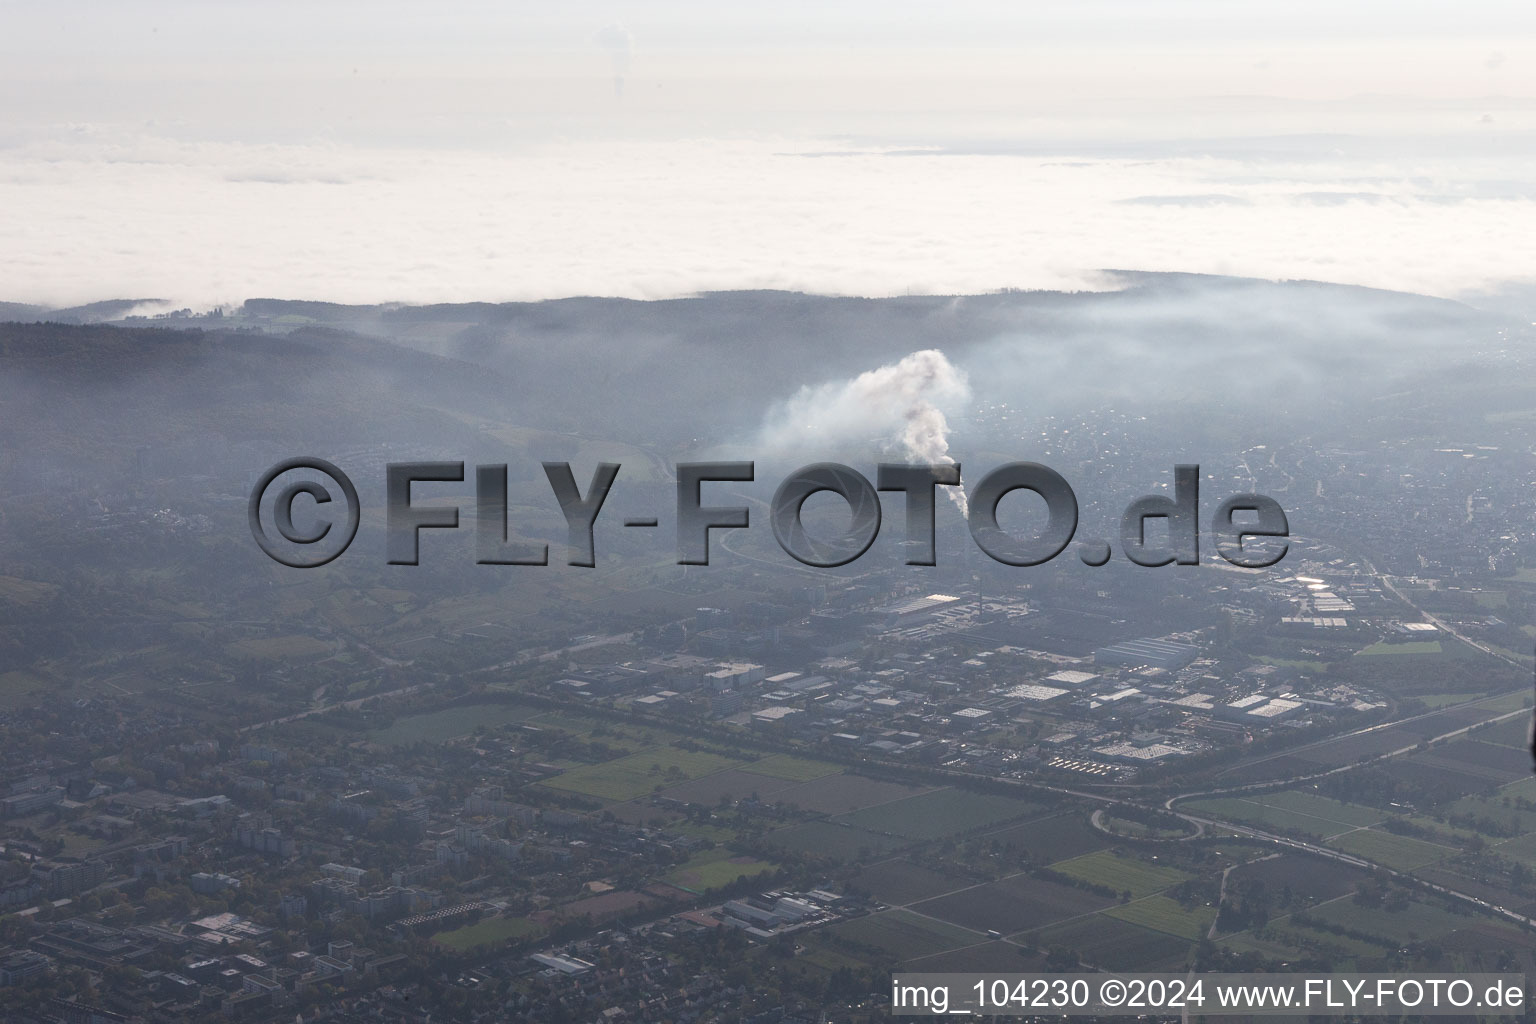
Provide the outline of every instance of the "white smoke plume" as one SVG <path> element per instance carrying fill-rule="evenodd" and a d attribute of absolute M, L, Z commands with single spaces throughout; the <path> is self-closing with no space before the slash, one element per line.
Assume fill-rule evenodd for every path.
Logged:
<path fill-rule="evenodd" d="M 888 448 L 899 447 L 911 463 L 951 464 L 955 461 L 949 453 L 949 424 L 943 407 L 963 406 L 972 399 L 966 372 L 952 365 L 940 350 L 931 349 L 914 352 L 895 363 L 867 371 L 851 379 L 805 387 L 768 413 L 759 442 L 774 450 L 803 451 L 848 443 L 874 442 Z M 959 486 L 941 488 L 965 515 L 969 513 L 964 492 Z"/>

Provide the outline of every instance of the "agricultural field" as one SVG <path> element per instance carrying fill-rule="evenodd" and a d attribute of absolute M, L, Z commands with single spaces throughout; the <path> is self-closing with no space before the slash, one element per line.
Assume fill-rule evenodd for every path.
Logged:
<path fill-rule="evenodd" d="M 903 965 L 903 970 L 927 972 L 1003 973 L 1022 972 L 1039 972 L 1044 970 L 1045 959 L 1007 941 L 997 940 L 912 960 Z"/>
<path fill-rule="evenodd" d="M 1523 799 L 1530 801 L 1536 801 L 1536 777 L 1527 777 L 1518 782 L 1502 787 L 1499 792 L 1500 797 L 1509 797 L 1512 801 Z"/>
<path fill-rule="evenodd" d="M 793 786 L 776 794 L 776 800 L 811 812 L 834 816 L 925 792 L 933 787 L 923 787 L 879 780 L 860 775 L 838 774 L 827 776 Z"/>
<path fill-rule="evenodd" d="M 742 770 L 755 774 L 792 782 L 807 782 L 830 775 L 838 774 L 843 770 L 839 765 L 785 754 L 774 754 L 746 766 Z"/>
<path fill-rule="evenodd" d="M 888 860 L 868 867 L 850 881 L 855 887 L 867 891 L 876 899 L 884 903 L 899 906 L 930 898 L 955 889 L 964 884 L 953 877 L 925 868 L 906 860 Z"/>
<path fill-rule="evenodd" d="M 1334 954 L 1355 957 L 1367 957 L 1378 956 L 1385 949 L 1394 949 L 1390 940 L 1387 944 L 1365 941 L 1349 936 L 1342 936 L 1323 929 L 1300 924 L 1287 918 L 1274 928 L 1277 938 L 1282 936 L 1302 949 L 1312 948 L 1329 951 Z"/>
<path fill-rule="evenodd" d="M 1238 953 L 1253 952 L 1272 960 L 1293 961 L 1309 954 L 1326 957 L 1335 970 L 1367 970 L 1369 965 L 1360 963 L 1360 958 L 1377 958 L 1385 951 L 1383 946 L 1296 924 L 1289 918 L 1273 919 L 1264 930 L 1262 937 L 1247 931 L 1225 936 L 1218 935 L 1217 941 L 1222 948 Z"/>
<path fill-rule="evenodd" d="M 1401 723 L 1400 728 L 1416 735 L 1421 739 L 1428 739 L 1462 727 L 1470 727 L 1485 722 L 1495 713 L 1496 700 L 1469 706 L 1445 708 L 1425 718 Z"/>
<path fill-rule="evenodd" d="M 1308 912 L 1309 916 L 1373 936 L 1380 936 L 1387 942 L 1395 945 L 1412 933 L 1424 939 L 1435 939 L 1458 929 L 1467 928 L 1484 920 L 1479 917 L 1454 913 L 1440 907 L 1417 901 L 1409 902 L 1404 909 L 1394 911 L 1385 907 L 1366 907 L 1346 898 L 1334 901 Z"/>
<path fill-rule="evenodd" d="M 1224 820 L 1234 821 L 1256 827 L 1294 833 L 1324 839 L 1351 830 L 1353 826 L 1262 804 L 1252 798 L 1227 797 L 1190 801 L 1180 805 L 1181 809 L 1196 815 L 1205 815 Z"/>
<path fill-rule="evenodd" d="M 1400 726 L 1326 742 L 1296 752 L 1293 756 L 1300 761 L 1328 767 L 1332 767 L 1355 763 L 1363 759 L 1410 747 L 1419 742 L 1423 737 Z"/>
<path fill-rule="evenodd" d="M 1235 785 L 1279 779 L 1315 772 L 1318 768 L 1317 762 L 1305 759 L 1300 752 L 1254 761 L 1242 761 L 1231 767 L 1216 774 L 1223 785 Z"/>
<path fill-rule="evenodd" d="M 1070 811 L 1041 820 L 1005 829 L 991 837 L 1001 843 L 1027 853 L 1035 862 L 1048 864 L 1104 848 L 1109 842 L 1108 838 L 1089 824 L 1087 812 Z"/>
<path fill-rule="evenodd" d="M 986 826 L 998 825 L 1043 810 L 1038 805 L 1006 796 L 981 794 L 957 789 L 943 789 L 862 809 L 840 817 L 839 821 L 873 831 L 926 840 L 965 833 Z"/>
<path fill-rule="evenodd" d="M 1531 768 L 1531 756 L 1528 750 L 1472 739 L 1462 739 L 1454 742 L 1437 745 L 1425 753 L 1413 755 L 1412 761 L 1433 767 L 1443 766 L 1455 771 L 1475 775 L 1495 783 L 1507 783 L 1529 776 Z"/>
<path fill-rule="evenodd" d="M 1393 777 L 1400 784 L 1416 792 L 1416 804 L 1431 805 L 1450 802 L 1469 795 L 1491 795 L 1498 791 L 1500 782 L 1483 776 L 1461 771 L 1444 763 L 1430 764 L 1420 761 L 1417 756 L 1396 759 L 1391 766 Z"/>
<path fill-rule="evenodd" d="M 1457 854 L 1459 850 L 1413 838 L 1375 830 L 1363 829 L 1338 836 L 1328 841 L 1327 845 L 1401 871 L 1410 871 Z"/>
<path fill-rule="evenodd" d="M 1261 881 L 1270 892 L 1277 896 L 1288 890 L 1294 900 L 1303 900 L 1310 904 L 1325 902 L 1353 892 L 1359 884 L 1369 878 L 1369 872 L 1348 865 L 1308 855 L 1287 853 L 1242 864 L 1235 868 L 1229 878 L 1229 885 L 1246 878 Z"/>
<path fill-rule="evenodd" d="M 1116 970 L 1151 970 L 1167 968 L 1187 962 L 1192 945 L 1190 941 L 1101 914 L 1062 923 L 1024 937 L 1030 945 L 1046 949 L 1065 948 L 1075 950 L 1086 964 Z"/>
<path fill-rule="evenodd" d="M 915 910 L 980 931 L 995 930 L 1007 934 L 1036 929 L 1048 924 L 1089 913 L 1112 904 L 1112 899 L 1069 886 L 1025 875 L 1018 875 L 999 881 L 975 886 L 914 905 Z"/>
<path fill-rule="evenodd" d="M 1528 742 L 1529 719 L 1516 717 L 1482 728 L 1474 729 L 1467 737 L 1487 743 L 1502 745 L 1528 752 Z"/>
<path fill-rule="evenodd" d="M 1456 704 L 1464 703 L 1475 698 L 1478 694 L 1456 693 L 1444 693 L 1440 694 L 1420 694 L 1414 695 L 1414 699 L 1419 701 L 1431 709 L 1435 709 Z"/>
<path fill-rule="evenodd" d="M 1191 878 L 1188 874 L 1180 870 L 1117 855 L 1107 849 L 1053 864 L 1053 870 L 1090 883 L 1105 886 L 1118 891 L 1129 891 L 1134 899 L 1149 895 Z"/>
<path fill-rule="evenodd" d="M 662 791 L 662 797 L 713 808 L 723 800 L 737 800 L 754 796 L 766 803 L 775 803 L 783 792 L 796 784 L 791 781 L 752 773 L 749 766 L 723 771 L 672 786 Z"/>
<path fill-rule="evenodd" d="M 854 971 L 868 967 L 867 954 L 861 954 L 856 947 L 845 947 L 831 941 L 829 935 L 814 930 L 805 937 L 802 950 L 792 962 L 789 969 L 796 975 L 820 974 L 824 977 L 844 967 Z"/>
<path fill-rule="evenodd" d="M 1521 688 L 1482 703 L 1481 706 L 1493 713 L 1513 711 L 1532 706 L 1533 698 L 1530 690 L 1522 686 Z"/>
<path fill-rule="evenodd" d="M 722 887 L 734 882 L 743 875 L 749 877 L 772 872 L 778 869 L 778 865 L 768 861 L 759 860 L 748 856 L 737 856 L 722 847 L 713 850 L 701 852 L 668 874 L 666 880 L 677 886 L 693 891 L 703 891 Z"/>
<path fill-rule="evenodd" d="M 1499 855 L 1521 863 L 1528 869 L 1536 869 L 1536 834 L 1528 834 L 1499 843 L 1493 850 Z"/>
<path fill-rule="evenodd" d="M 626 801 L 663 788 L 677 778 L 692 779 L 739 766 L 742 762 L 712 753 L 687 751 L 665 746 L 656 747 L 605 763 L 574 768 L 558 776 L 544 781 L 542 785 L 614 802 Z"/>
<path fill-rule="evenodd" d="M 767 834 L 764 841 L 783 850 L 846 861 L 877 856 L 906 845 L 905 841 L 830 821 L 811 821 L 775 830 Z"/>
<path fill-rule="evenodd" d="M 1480 834 L 1474 829 L 1464 827 L 1454 826 L 1424 815 L 1405 815 L 1400 819 L 1412 825 L 1425 830 L 1428 834 L 1416 836 L 1428 842 L 1459 848 Z M 1499 839 L 1491 839 L 1493 843 Z"/>
<path fill-rule="evenodd" d="M 1196 940 L 1206 935 L 1217 914 L 1216 908 L 1205 906 L 1186 908 L 1176 901 L 1163 896 L 1154 896 L 1106 909 L 1103 913 L 1121 920 L 1189 940 Z"/>
<path fill-rule="evenodd" d="M 1267 805 L 1314 816 L 1352 826 L 1368 826 L 1381 821 L 1384 816 L 1379 810 L 1362 805 L 1343 802 L 1303 790 L 1287 790 L 1256 796 L 1251 798 Z"/>
<path fill-rule="evenodd" d="M 1196 814 L 1205 814 L 1258 827 L 1303 834 L 1326 839 L 1354 829 L 1384 820 L 1388 814 L 1364 806 L 1344 803 L 1303 791 L 1292 791 L 1191 801 L 1180 806 Z"/>
<path fill-rule="evenodd" d="M 846 920 L 829 927 L 827 931 L 834 942 L 841 940 L 875 950 L 900 962 L 975 944 L 986 939 L 982 934 L 900 909 L 890 911 Z"/>
<path fill-rule="evenodd" d="M 433 942 L 459 952 L 465 952 L 479 947 L 496 945 L 511 940 L 530 938 L 544 933 L 543 925 L 526 918 L 492 917 L 458 929 L 438 933 L 431 938 Z"/>

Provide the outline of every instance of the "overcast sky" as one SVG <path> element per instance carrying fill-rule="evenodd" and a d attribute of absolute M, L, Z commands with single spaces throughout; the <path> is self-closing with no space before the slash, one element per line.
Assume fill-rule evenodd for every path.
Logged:
<path fill-rule="evenodd" d="M 1536 277 L 1536 5 L 1314 2 L 848 3 L 356 3 L 0 3 L 0 300 L 66 303 L 135 295 L 206 306 L 259 294 L 358 301 L 533 298 L 577 294 L 656 296 L 727 287 L 787 287 L 855 294 L 1094 286 L 1096 268 L 1122 267 L 1319 278 L 1455 295 Z"/>

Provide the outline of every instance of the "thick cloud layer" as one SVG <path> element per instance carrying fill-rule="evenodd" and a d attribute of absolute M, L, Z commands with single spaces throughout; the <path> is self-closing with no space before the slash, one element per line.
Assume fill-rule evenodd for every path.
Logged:
<path fill-rule="evenodd" d="M 878 150 L 793 141 L 605 142 L 550 144 L 519 154 L 173 142 L 150 136 L 104 136 L 84 128 L 73 141 L 37 141 L 0 148 L 0 300 L 66 305 L 110 297 L 156 298 L 203 307 L 263 295 L 356 302 L 504 300 L 592 294 L 653 299 L 718 289 L 773 288 L 860 295 L 975 293 L 1004 288 L 1099 289 L 1099 268 L 1184 271 L 1332 281 L 1453 296 L 1536 279 L 1536 199 L 1514 157 L 1390 159 L 1312 153 L 1206 156 Z"/>

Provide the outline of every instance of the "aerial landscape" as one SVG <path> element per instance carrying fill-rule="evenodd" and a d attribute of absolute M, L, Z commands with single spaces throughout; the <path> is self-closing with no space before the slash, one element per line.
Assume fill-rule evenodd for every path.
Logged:
<path fill-rule="evenodd" d="M 63 2 L 0 10 L 0 754 L 0 1021 L 22 1024 L 252 1021 L 427 1024 L 873 1024 L 911 1015 L 1075 1020 L 1248 1018 L 1247 1003 L 1108 1003 L 1100 980 L 1304 979 L 1463 979 L 1481 1003 L 1283 1003 L 1293 1017 L 1519 1019 L 1536 961 L 1536 231 L 1536 13 L 1475 1 L 1454 13 L 1300 2 L 1265 10 L 1193 0 L 1039 5 L 607 5 Z M 1098 1001 L 997 1003 L 1024 982 L 1089 978 Z"/>
<path fill-rule="evenodd" d="M 1524 493 L 1536 467 L 1528 442 L 1529 324 L 1452 303 L 1346 288 L 1141 274 L 1109 296 L 1043 293 L 857 301 L 778 293 L 723 293 L 672 303 L 583 302 L 385 309 L 255 300 L 216 315 L 121 318 L 117 307 L 40 313 L 1 328 L 8 415 L 4 599 L 5 937 L 14 1004 L 40 1014 L 65 991 L 157 1018 L 402 1009 L 412 1000 L 473 1017 L 582 1020 L 616 1000 L 641 1019 L 785 1019 L 842 1007 L 857 1020 L 876 1015 L 891 970 L 1193 969 L 1525 970 L 1536 948 L 1536 798 L 1526 743 L 1536 532 Z M 843 361 L 876 368 L 941 343 L 975 390 L 949 441 L 968 469 L 1030 454 L 1075 483 L 1085 533 L 1198 451 L 1207 506 L 1225 492 L 1265 492 L 1283 505 L 1292 526 L 1285 557 L 1268 569 L 1237 569 L 1206 548 L 1199 566 L 1007 566 L 979 556 L 955 507 L 938 505 L 935 566 L 904 565 L 896 532 L 842 568 L 804 567 L 777 550 L 762 511 L 778 474 L 713 487 L 757 507 L 754 526 L 714 534 L 710 566 L 680 566 L 672 544 L 598 516 L 593 569 L 561 565 L 565 529 L 537 461 L 618 462 L 614 506 L 672 514 L 671 466 L 753 443 L 797 373 L 769 322 L 850 338 Z M 1390 346 L 1395 368 L 1367 392 L 1318 377 L 1245 402 L 1241 421 L 1213 414 L 1177 378 L 1228 374 L 1235 392 L 1265 367 L 1224 362 L 1194 342 L 1144 397 L 1060 375 L 1046 411 L 1015 408 L 1004 369 L 1046 321 L 1057 338 L 1119 316 L 1115 347 L 1130 349 L 1149 308 L 1173 309 L 1196 339 L 1227 304 L 1253 308 L 1252 348 L 1292 351 L 1294 373 L 1325 357 L 1307 347 L 1316 323 L 1353 322 L 1360 346 Z M 548 566 L 475 565 L 469 536 L 422 534 L 420 565 L 387 564 L 379 503 L 384 463 L 435 457 L 507 463 L 511 531 L 557 552 Z M 318 439 L 368 496 L 357 543 L 316 570 L 287 569 L 232 532 L 258 470 Z M 580 331 L 623 315 L 598 375 Z M 743 341 L 736 352 L 687 356 L 700 325 Z M 1438 337 L 1471 336 L 1454 368 L 1427 361 Z M 659 416 L 648 395 L 664 385 L 701 418 Z M 728 408 L 749 378 L 765 391 L 762 408 Z M 816 454 L 868 451 L 865 439 L 830 436 Z M 417 485 L 471 509 L 467 485 Z"/>

